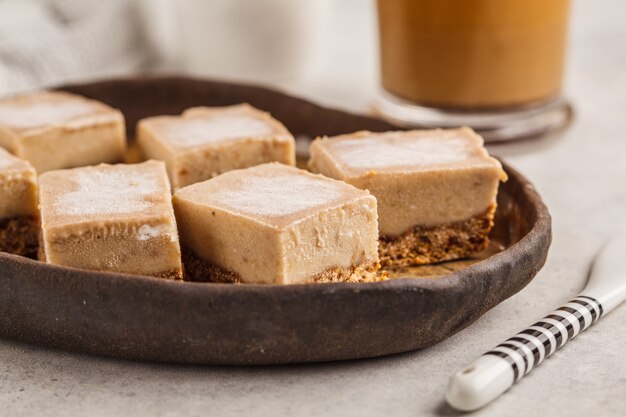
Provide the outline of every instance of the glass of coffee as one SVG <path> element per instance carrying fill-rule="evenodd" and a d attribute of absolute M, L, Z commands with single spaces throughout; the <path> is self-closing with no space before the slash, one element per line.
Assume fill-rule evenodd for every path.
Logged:
<path fill-rule="evenodd" d="M 563 73 L 569 5 L 570 0 L 377 0 L 379 27 L 382 88 L 375 100 L 375 108 L 385 117 L 396 123 L 409 126 L 444 127 L 467 125 L 477 130 L 489 141 L 500 141 L 538 135 L 562 126 L 570 119 L 571 109 L 560 95 Z"/>

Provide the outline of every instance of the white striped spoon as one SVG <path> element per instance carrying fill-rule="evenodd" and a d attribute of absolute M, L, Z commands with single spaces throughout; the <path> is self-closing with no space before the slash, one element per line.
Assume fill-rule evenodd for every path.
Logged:
<path fill-rule="evenodd" d="M 529 327 L 491 350 L 454 375 L 451 379 L 446 396 L 447 402 L 456 409 L 463 411 L 472 411 L 484 406 L 502 394 L 563 345 L 623 302 L 626 297 L 626 274 L 623 265 L 626 254 L 626 236 L 621 236 L 610 241 L 595 260 L 592 272 L 587 285 L 580 295 Z"/>

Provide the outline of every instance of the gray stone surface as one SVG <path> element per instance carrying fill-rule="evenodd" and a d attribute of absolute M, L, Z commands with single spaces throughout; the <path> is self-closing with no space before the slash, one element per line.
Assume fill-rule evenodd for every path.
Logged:
<path fill-rule="evenodd" d="M 575 295 L 584 285 L 590 263 L 601 245 L 612 235 L 626 232 L 626 136 L 623 123 L 626 116 L 626 27 L 623 23 L 626 7 L 621 0 L 575 2 L 568 73 L 567 90 L 578 111 L 573 125 L 560 137 L 492 149 L 533 180 L 547 203 L 554 218 L 554 240 L 547 265 L 525 290 L 493 309 L 472 326 L 433 348 L 381 359 L 313 365 L 253 368 L 197 367 L 136 363 L 74 354 L 0 340 L 0 416 L 168 416 L 172 415 L 343 416 L 380 416 L 455 415 L 442 403 L 447 381 L 457 369 Z M 626 416 L 626 306 L 622 306 L 554 355 L 499 400 L 474 415 L 481 416 Z M 287 84 L 288 89 L 324 102 L 364 112 L 375 85 L 374 50 L 365 40 L 371 39 L 372 15 L 362 0 L 340 2 L 335 29 L 336 40 L 330 53 L 328 73 L 313 79 Z M 352 19 L 351 30 L 345 30 L 345 19 Z"/>

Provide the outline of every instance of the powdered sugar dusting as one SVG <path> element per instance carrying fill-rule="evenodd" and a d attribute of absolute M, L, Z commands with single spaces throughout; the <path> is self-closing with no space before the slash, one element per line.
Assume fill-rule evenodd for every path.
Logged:
<path fill-rule="evenodd" d="M 132 174 L 126 170 L 116 170 L 110 169 L 104 170 L 95 169 L 91 170 L 82 170 L 71 178 L 75 182 L 77 189 L 58 196 L 53 204 L 56 211 L 61 214 L 77 216 L 101 214 L 126 214 L 138 212 L 149 208 L 151 204 L 146 198 L 152 194 L 159 191 L 159 184 L 156 178 L 146 173 L 132 171 Z"/>
<path fill-rule="evenodd" d="M 466 141 L 461 138 L 440 138 L 428 136 L 422 137 L 414 137 L 373 136 L 373 137 L 348 139 L 334 141 L 330 139 L 327 143 L 337 159 L 345 166 L 358 169 L 378 169 L 409 166 L 425 166 L 435 164 L 442 164 L 462 161 L 468 157 L 468 146 Z"/>
<path fill-rule="evenodd" d="M 319 207 L 341 198 L 342 190 L 334 183 L 317 178 L 305 176 L 300 174 L 282 174 L 275 176 L 256 176 L 246 177 L 238 186 L 216 192 L 212 199 L 243 213 L 269 217 L 278 217 L 293 214 L 306 209 Z"/>
<path fill-rule="evenodd" d="M 249 137 L 254 137 L 272 134 L 272 126 L 264 121 L 248 115 L 223 115 L 209 118 L 194 117 L 192 118 L 181 118 L 170 122 L 162 129 L 166 140 L 175 145 L 181 147 L 191 147 L 209 143 Z"/>
<path fill-rule="evenodd" d="M 36 101 L 12 104 L 13 103 L 0 104 L 0 124 L 10 126 L 17 128 L 28 128 L 48 125 L 70 120 L 74 118 L 88 114 L 93 113 L 94 109 L 87 103 L 77 100 L 71 100 L 63 101 L 59 100 L 57 101 Z"/>

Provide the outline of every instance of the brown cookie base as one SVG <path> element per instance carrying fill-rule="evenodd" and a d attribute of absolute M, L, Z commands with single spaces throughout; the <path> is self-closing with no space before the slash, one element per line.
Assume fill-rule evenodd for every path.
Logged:
<path fill-rule="evenodd" d="M 387 275 L 385 273 L 377 274 L 380 264 L 379 262 L 370 262 L 357 265 L 353 265 L 348 268 L 332 267 L 314 276 L 305 283 L 347 282 L 370 282 L 381 281 L 387 279 Z"/>
<path fill-rule="evenodd" d="M 0 220 L 0 251 L 15 254 L 32 258 L 37 258 L 39 227 L 39 220 L 31 216 L 19 216 Z"/>
<path fill-rule="evenodd" d="M 182 249 L 182 256 L 185 274 L 184 279 L 188 281 L 222 283 L 241 283 L 241 277 L 236 273 L 225 270 L 209 262 L 203 260 L 198 257 L 189 249 Z M 338 267 L 330 268 L 312 277 L 305 283 L 342 282 L 370 282 L 383 280 L 387 278 L 386 274 L 377 274 L 380 264 L 377 262 L 370 262 L 352 266 L 348 268 L 342 268 Z"/>
<path fill-rule="evenodd" d="M 181 248 L 183 268 L 184 270 L 184 280 L 187 281 L 202 282 L 225 283 L 240 283 L 240 276 L 233 272 L 225 270 L 211 263 L 204 261 L 197 256 L 190 250 L 185 248 Z"/>
<path fill-rule="evenodd" d="M 174 280 L 178 280 L 182 281 L 183 279 L 183 271 L 181 270 L 171 270 L 169 271 L 164 271 L 160 273 L 155 274 L 154 276 L 158 278 L 161 278 Z"/>
<path fill-rule="evenodd" d="M 379 240 L 379 256 L 383 267 L 401 267 L 434 263 L 464 258 L 485 249 L 489 242 L 488 235 L 493 225 L 493 221 L 496 205 L 491 205 L 485 213 L 471 218 L 465 221 L 430 227 L 417 226 L 399 236 L 392 238 L 381 236 Z"/>

